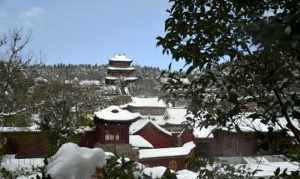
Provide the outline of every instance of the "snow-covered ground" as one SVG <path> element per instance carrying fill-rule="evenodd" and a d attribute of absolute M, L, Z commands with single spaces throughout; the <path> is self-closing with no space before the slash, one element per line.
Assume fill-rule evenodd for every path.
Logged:
<path fill-rule="evenodd" d="M 78 145 L 71 143 L 67 143 L 62 145 L 55 155 L 49 159 L 49 163 L 47 167 L 47 173 L 51 175 L 55 179 L 87 179 L 95 173 L 96 168 L 102 168 L 106 164 L 106 160 L 111 154 L 106 155 L 102 149 L 98 148 L 90 149 L 91 148 L 79 147 Z M 29 178 L 39 173 L 35 172 L 33 175 L 32 172 L 33 170 L 43 166 L 44 166 L 44 158 L 16 159 L 15 155 L 5 155 L 2 159 L 1 166 L 8 170 L 12 172 L 23 173 L 29 173 L 28 176 L 21 176 L 17 179 L 22 179 Z"/>
<path fill-rule="evenodd" d="M 147 167 L 143 169 L 143 173 L 148 176 L 154 179 L 161 178 L 165 173 L 167 169 L 166 167 L 162 166 L 157 166 L 155 167 Z M 177 171 L 176 172 L 171 170 L 172 173 L 176 174 L 177 179 L 195 179 L 197 178 L 199 174 L 196 172 L 191 171 L 186 169 Z"/>
<path fill-rule="evenodd" d="M 73 179 L 81 179 L 85 176 L 89 176 L 95 172 L 95 168 L 103 166 L 105 163 L 102 156 L 100 157 L 98 150 L 82 148 L 77 146 L 78 145 L 67 143 L 61 148 L 50 161 L 48 168 L 50 174 L 54 176 L 54 179 L 68 178 Z M 242 164 L 236 164 L 237 167 L 243 164 L 249 171 L 259 170 L 254 177 L 269 177 L 273 175 L 275 170 L 279 167 L 281 170 L 287 169 L 287 172 L 296 171 L 300 171 L 300 164 L 296 162 L 292 162 L 283 156 L 267 156 L 245 157 L 239 157 L 242 162 Z M 17 159 L 12 155 L 5 155 L 2 162 L 1 166 L 11 171 L 15 171 L 26 168 L 28 172 L 33 167 L 38 167 L 43 166 L 43 158 L 21 159 Z M 147 167 L 137 162 L 142 173 L 154 179 L 162 177 L 168 168 L 163 166 Z M 176 175 L 178 179 L 196 179 L 199 173 L 185 169 L 184 170 L 174 171 L 170 171 Z M 20 176 L 16 179 L 29 179 L 36 176 L 39 173 L 36 173 L 25 176 Z M 222 162 L 226 160 L 236 161 L 236 157 L 221 157 Z M 105 158 L 108 158 L 114 154 L 111 153 L 105 153 Z M 130 159 L 126 159 L 127 162 Z"/>
<path fill-rule="evenodd" d="M 180 170 L 176 172 L 177 179 L 197 179 L 197 178 L 199 174 L 196 172 L 194 172 L 189 170 L 183 169 L 185 170 Z"/>
<path fill-rule="evenodd" d="M 31 158 L 19 159 L 15 158 L 15 155 L 5 155 L 2 157 L 2 161 L 0 166 L 4 168 L 9 171 L 13 172 L 18 176 L 17 179 L 28 179 L 35 178 L 39 173 L 36 168 L 44 166 L 44 159 L 42 158 Z M 28 175 L 24 176 L 21 175 L 25 173 L 28 173 Z M 0 177 L 2 179 L 1 176 Z"/>
<path fill-rule="evenodd" d="M 14 171 L 23 170 L 29 171 L 33 169 L 31 168 L 35 168 L 40 167 L 44 165 L 44 159 L 42 158 L 31 158 L 19 159 L 15 158 L 15 155 L 4 155 L 2 159 L 1 166 L 5 168 L 10 171 Z"/>

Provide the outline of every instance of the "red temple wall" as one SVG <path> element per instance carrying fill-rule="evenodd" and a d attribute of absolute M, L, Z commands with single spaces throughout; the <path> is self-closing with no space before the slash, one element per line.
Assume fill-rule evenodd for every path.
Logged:
<path fill-rule="evenodd" d="M 96 141 L 102 144 L 115 144 L 120 143 L 125 144 L 129 144 L 129 126 L 124 124 L 110 124 L 102 125 L 98 124 L 96 128 Z M 116 136 L 118 133 L 119 137 L 119 140 L 105 140 L 106 131 L 109 134 Z"/>
<path fill-rule="evenodd" d="M 108 76 L 120 77 L 121 76 L 125 77 L 129 77 L 133 76 L 134 72 L 133 70 L 127 71 L 128 70 L 122 71 L 115 71 L 109 70 L 107 74 L 108 74 Z"/>
<path fill-rule="evenodd" d="M 163 115 L 165 113 L 166 109 L 165 107 L 141 107 L 129 106 L 127 107 L 129 111 L 134 112 L 138 112 L 143 115 Z"/>
<path fill-rule="evenodd" d="M 139 162 L 149 167 L 160 166 L 164 166 L 170 169 L 174 170 L 178 170 L 187 169 L 188 167 L 188 163 L 187 165 L 186 160 L 187 156 L 179 156 L 175 157 L 171 157 L 155 158 L 144 159 L 140 159 Z M 175 168 L 171 166 L 170 167 L 171 160 L 174 164 L 174 160 L 176 162 L 176 166 Z"/>
<path fill-rule="evenodd" d="M 31 157 L 43 157 L 48 156 L 50 151 L 49 150 L 50 146 L 49 137 L 48 133 L 44 132 L 29 132 L 25 131 L 27 132 L 17 132 L 1 133 L 1 137 L 5 137 L 7 141 L 7 142 L 4 146 L 4 154 L 16 154 L 16 157 L 22 158 Z"/>
<path fill-rule="evenodd" d="M 93 148 L 95 145 L 97 141 L 96 134 L 96 132 L 94 131 L 86 131 L 86 132 L 82 134 L 80 138 L 80 142 L 79 145 L 85 147 Z"/>
<path fill-rule="evenodd" d="M 131 63 L 132 62 L 120 61 L 109 61 L 109 65 L 111 66 L 118 67 L 129 67 Z"/>
<path fill-rule="evenodd" d="M 182 145 L 186 143 L 194 140 L 194 138 L 193 131 L 191 130 L 187 130 L 187 129 L 181 134 L 180 139 L 181 137 L 181 144 L 178 145 Z"/>
<path fill-rule="evenodd" d="M 151 124 L 147 124 L 144 128 L 134 134 L 141 136 L 153 145 L 154 148 L 160 148 L 173 147 L 177 146 L 175 145 L 176 141 L 176 137 L 170 136 L 164 133 L 155 127 Z"/>

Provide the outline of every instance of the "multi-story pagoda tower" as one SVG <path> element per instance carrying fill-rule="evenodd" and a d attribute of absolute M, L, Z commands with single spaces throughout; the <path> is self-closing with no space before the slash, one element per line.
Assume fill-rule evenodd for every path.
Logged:
<path fill-rule="evenodd" d="M 107 69 L 107 75 L 105 79 L 105 83 L 108 84 L 112 85 L 117 83 L 121 81 L 121 82 L 125 82 L 127 84 L 131 82 L 133 82 L 137 80 L 137 78 L 134 73 L 135 71 L 134 67 L 131 66 L 132 61 L 133 60 L 129 58 L 124 54 L 116 54 L 116 55 L 109 59 L 109 61 Z"/>

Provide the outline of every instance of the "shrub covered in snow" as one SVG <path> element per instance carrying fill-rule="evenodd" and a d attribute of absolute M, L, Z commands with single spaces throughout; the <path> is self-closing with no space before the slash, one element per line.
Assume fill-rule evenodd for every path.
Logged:
<path fill-rule="evenodd" d="M 101 168 L 106 165 L 105 154 L 103 150 L 99 148 L 89 149 L 90 148 L 80 147 L 75 144 L 71 143 L 67 143 L 62 145 L 55 155 L 50 159 L 47 168 L 47 173 L 54 179 L 89 179 L 96 172 L 96 168 Z"/>

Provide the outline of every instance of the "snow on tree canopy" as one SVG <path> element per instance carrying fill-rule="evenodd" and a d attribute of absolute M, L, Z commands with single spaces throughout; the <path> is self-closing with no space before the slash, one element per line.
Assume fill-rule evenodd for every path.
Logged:
<path fill-rule="evenodd" d="M 91 178 L 92 175 L 95 174 L 96 168 L 101 168 L 106 165 L 105 154 L 103 150 L 99 148 L 94 148 L 92 149 L 83 147 L 79 147 L 78 145 L 71 143 L 67 143 L 62 145 L 55 155 L 50 159 L 47 168 L 47 174 L 50 174 L 53 179 L 86 179 Z"/>
<path fill-rule="evenodd" d="M 94 113 L 97 118 L 110 121 L 128 121 L 137 119 L 141 117 L 142 116 L 138 113 L 134 113 L 127 111 L 129 110 L 122 109 L 118 106 L 111 106 L 109 107 Z"/>

